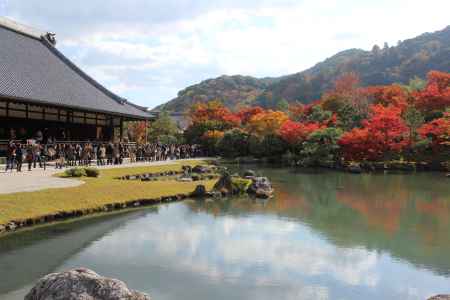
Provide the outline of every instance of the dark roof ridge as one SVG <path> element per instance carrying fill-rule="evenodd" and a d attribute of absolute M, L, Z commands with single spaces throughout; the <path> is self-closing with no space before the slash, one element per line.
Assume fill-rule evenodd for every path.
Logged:
<path fill-rule="evenodd" d="M 43 36 L 41 38 L 42 43 L 60 59 L 70 68 L 74 71 L 80 76 L 102 92 L 107 96 L 122 105 L 128 104 L 143 111 L 147 112 L 148 108 L 136 105 L 130 102 L 126 99 L 119 96 L 109 90 L 82 70 L 78 67 L 52 44 L 48 39 Z"/>
<path fill-rule="evenodd" d="M 125 100 L 127 104 L 136 108 L 143 111 L 148 112 L 148 109 L 150 108 L 143 106 L 139 105 L 128 101 L 128 100 L 125 99 Z"/>

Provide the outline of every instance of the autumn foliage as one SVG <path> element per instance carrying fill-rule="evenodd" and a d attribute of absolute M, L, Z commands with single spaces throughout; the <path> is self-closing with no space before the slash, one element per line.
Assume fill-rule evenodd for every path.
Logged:
<path fill-rule="evenodd" d="M 339 143 L 343 151 L 344 157 L 349 160 L 376 160 L 383 159 L 385 156 L 402 151 L 407 144 L 408 138 L 407 139 L 408 129 L 401 117 L 401 108 L 393 106 L 384 107 L 381 103 L 371 106 L 370 118 L 363 122 L 363 128 L 355 128 L 342 136 Z"/>
<path fill-rule="evenodd" d="M 227 152 L 227 143 L 236 145 L 245 143 L 243 150 L 235 153 L 253 153 L 259 156 L 279 154 L 289 152 L 303 160 L 318 162 L 322 159 L 344 161 L 381 161 L 399 159 L 428 160 L 426 156 L 421 154 L 428 152 L 450 153 L 450 73 L 433 71 L 428 74 L 427 81 L 422 90 L 396 84 L 384 86 L 361 87 L 358 76 L 353 73 L 345 74 L 338 79 L 333 88 L 320 99 L 309 104 L 294 103 L 290 105 L 288 112 L 266 110 L 260 107 L 250 107 L 234 112 L 225 107 L 218 101 L 194 105 L 190 111 L 191 125 L 186 131 L 187 135 L 207 144 L 212 151 Z M 227 133 L 226 142 L 220 142 Z M 215 147 L 216 142 L 221 147 Z"/>
<path fill-rule="evenodd" d="M 416 106 L 425 112 L 429 112 L 435 110 L 444 110 L 450 106 L 450 73 L 446 73 L 435 71 L 433 71 L 428 74 L 428 81 L 426 87 L 421 91 L 419 91 L 414 95 L 416 99 Z"/>
<path fill-rule="evenodd" d="M 289 120 L 284 123 L 280 129 L 280 135 L 285 141 L 291 145 L 297 145 L 301 143 L 307 139 L 310 134 L 319 129 L 325 127 L 317 123 L 304 123 L 296 122 Z"/>

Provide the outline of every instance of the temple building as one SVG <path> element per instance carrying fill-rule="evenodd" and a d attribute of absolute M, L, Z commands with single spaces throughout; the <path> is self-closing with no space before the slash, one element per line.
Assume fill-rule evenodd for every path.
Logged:
<path fill-rule="evenodd" d="M 155 117 L 145 108 L 132 103 L 110 91 L 80 69 L 57 49 L 55 35 L 51 33 L 38 31 L 5 18 L 0 18 L 0 144 L 4 144 L 9 140 L 22 140 L 35 138 L 55 141 L 99 141 L 122 140 L 124 133 L 124 122 L 135 121 L 148 121 Z"/>

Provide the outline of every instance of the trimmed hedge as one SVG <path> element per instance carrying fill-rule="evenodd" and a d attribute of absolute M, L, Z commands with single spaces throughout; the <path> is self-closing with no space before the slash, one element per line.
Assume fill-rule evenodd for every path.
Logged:
<path fill-rule="evenodd" d="M 100 172 L 98 169 L 94 168 L 80 168 L 76 167 L 76 168 L 67 169 L 64 173 L 66 177 L 81 177 L 85 176 L 90 177 L 98 177 L 100 173 Z"/>
<path fill-rule="evenodd" d="M 63 173 L 68 177 L 79 177 L 86 176 L 86 172 L 85 169 L 81 168 L 72 168 L 67 170 Z"/>
<path fill-rule="evenodd" d="M 87 177 L 98 177 L 100 175 L 100 171 L 96 168 L 86 168 L 84 169 Z"/>

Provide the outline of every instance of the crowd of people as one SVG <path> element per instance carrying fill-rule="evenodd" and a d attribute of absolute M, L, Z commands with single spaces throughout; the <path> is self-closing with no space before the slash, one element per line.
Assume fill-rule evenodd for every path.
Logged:
<path fill-rule="evenodd" d="M 141 145 L 128 143 L 93 143 L 89 142 L 83 143 L 59 143 L 45 144 L 35 141 L 28 141 L 25 143 L 10 141 L 7 148 L 6 163 L 5 172 L 16 170 L 21 173 L 23 164 L 27 165 L 29 171 L 37 167 L 46 169 L 48 162 L 54 163 L 55 168 L 61 169 L 65 167 L 84 166 L 88 166 L 95 165 L 99 166 L 110 165 L 121 165 L 126 159 L 129 163 L 142 162 L 147 162 L 171 160 L 199 157 L 203 155 L 201 148 L 197 145 L 167 145 L 158 143 Z"/>

